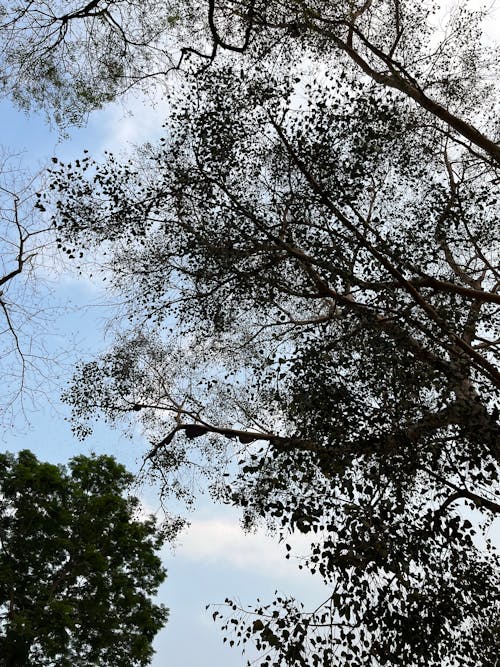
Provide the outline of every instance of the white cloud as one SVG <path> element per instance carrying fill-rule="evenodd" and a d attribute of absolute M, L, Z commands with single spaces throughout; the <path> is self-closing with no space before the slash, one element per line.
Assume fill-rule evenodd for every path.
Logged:
<path fill-rule="evenodd" d="M 163 134 L 162 126 L 168 117 L 168 104 L 165 98 L 154 99 L 131 95 L 122 103 L 115 103 L 107 107 L 91 120 L 90 129 L 95 131 L 102 136 L 100 150 L 106 150 L 116 153 L 129 150 L 131 146 L 141 144 L 147 141 L 154 141 Z"/>
<path fill-rule="evenodd" d="M 306 571 L 300 572 L 294 556 L 287 561 L 285 544 L 261 531 L 250 533 L 244 532 L 236 520 L 218 519 L 194 520 L 188 529 L 181 535 L 176 555 L 195 562 L 222 565 L 275 577 L 286 578 L 306 575 Z M 303 535 L 289 540 L 293 545 L 292 553 L 307 554 L 311 543 Z"/>

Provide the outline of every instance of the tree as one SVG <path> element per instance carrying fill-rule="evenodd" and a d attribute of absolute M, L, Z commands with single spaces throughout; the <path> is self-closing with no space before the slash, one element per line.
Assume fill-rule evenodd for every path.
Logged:
<path fill-rule="evenodd" d="M 481 42 L 481 19 L 488 15 L 486 11 L 470 11 L 470 2 L 464 0 L 453 9 L 454 14 L 437 42 L 435 15 L 442 11 L 439 5 L 427 0 L 417 7 L 409 0 L 343 0 L 332 5 L 323 1 L 313 5 L 304 0 L 287 3 L 252 0 L 239 1 L 229 0 L 185 0 L 181 3 L 167 3 L 108 0 L 47 4 L 40 0 L 1 4 L 0 43 L 2 47 L 2 75 L 4 91 L 26 110 L 36 106 L 52 109 L 54 120 L 63 125 L 82 121 L 91 110 L 98 108 L 135 86 L 153 81 L 155 85 L 164 84 L 168 74 L 183 67 L 192 56 L 206 65 L 213 62 L 221 51 L 250 55 L 260 60 L 275 52 L 295 53 L 349 59 L 363 73 L 381 85 L 398 90 L 499 162 L 500 153 L 495 141 L 455 112 L 467 100 L 469 104 L 481 102 L 480 87 L 489 86 L 498 66 L 498 56 Z"/>
<path fill-rule="evenodd" d="M 66 398 L 73 404 L 76 430 L 84 436 L 97 413 L 111 420 L 140 419 L 153 446 L 147 458 L 167 490 L 189 498 L 191 483 L 183 483 L 183 474 L 200 470 L 215 496 L 242 508 L 246 526 L 263 519 L 285 538 L 294 530 L 312 534 L 311 552 L 304 563 L 332 589 L 328 599 L 308 614 L 295 601 L 283 598 L 250 611 L 228 602 L 235 642 L 255 640 L 266 665 L 494 665 L 498 654 L 500 609 L 490 591 L 498 589 L 498 559 L 487 539 L 484 548 L 478 539 L 499 512 L 498 483 L 499 294 L 498 227 L 499 142 L 494 77 L 499 57 L 482 36 L 482 17 L 462 4 L 442 31 L 431 3 L 374 0 L 363 3 L 217 3 L 208 1 L 205 45 L 185 48 L 190 66 L 159 146 L 145 145 L 128 163 L 111 156 L 101 164 L 88 158 L 53 168 L 54 220 L 66 251 L 99 251 L 113 286 L 124 297 L 129 323 L 120 331 L 114 349 L 80 367 Z"/>
<path fill-rule="evenodd" d="M 49 119 L 64 127 L 84 122 L 90 111 L 100 108 L 134 86 L 146 86 L 152 78 L 157 84 L 170 69 L 174 68 L 179 56 L 171 53 L 170 34 L 178 21 L 177 3 L 163 3 L 161 13 L 155 0 L 103 1 L 99 0 L 46 3 L 42 0 L 23 2 L 7 2 L 0 5 L 0 46 L 1 50 L 0 83 L 2 91 L 24 110 L 36 108 L 50 109 Z"/>
<path fill-rule="evenodd" d="M 49 665 L 124 665 L 148 665 L 153 653 L 152 640 L 167 619 L 167 610 L 150 599 L 165 578 L 165 572 L 156 553 L 163 540 L 153 517 L 140 518 L 138 498 L 122 496 L 134 477 L 111 457 L 74 457 L 66 467 L 39 462 L 31 452 L 24 450 L 17 455 L 1 454 L 0 460 L 0 663 L 5 667 L 23 667 Z"/>
<path fill-rule="evenodd" d="M 46 279 L 52 272 L 55 276 L 55 237 L 49 223 L 34 206 L 36 189 L 42 187 L 43 182 L 39 175 L 34 176 L 23 169 L 19 156 L 0 151 L 0 222 L 1 226 L 0 245 L 0 370 L 2 377 L 2 387 L 0 395 L 0 422 L 2 427 L 11 428 L 14 419 L 28 410 L 29 406 L 48 396 L 48 387 L 53 386 L 56 365 L 56 354 L 47 350 L 47 324 L 56 309 L 50 303 L 50 292 Z"/>

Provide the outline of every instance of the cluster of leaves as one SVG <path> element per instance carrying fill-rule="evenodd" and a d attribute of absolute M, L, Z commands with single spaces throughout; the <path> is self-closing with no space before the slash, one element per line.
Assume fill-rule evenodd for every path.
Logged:
<path fill-rule="evenodd" d="M 2 454 L 0 461 L 0 661 L 5 667 L 55 665 L 147 665 L 152 657 L 152 640 L 167 619 L 167 609 L 150 601 L 165 577 L 165 571 L 156 553 L 164 540 L 152 517 L 139 518 L 139 499 L 122 496 L 134 477 L 111 457 L 103 456 L 91 458 L 79 456 L 70 461 L 68 468 L 39 462 L 31 452 L 25 450 L 16 455 Z"/>

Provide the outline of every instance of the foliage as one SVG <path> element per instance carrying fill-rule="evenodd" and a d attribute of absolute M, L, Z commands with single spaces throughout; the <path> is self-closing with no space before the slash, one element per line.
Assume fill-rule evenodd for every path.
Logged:
<path fill-rule="evenodd" d="M 293 531 L 311 534 L 312 548 L 304 563 L 330 587 L 329 599 L 307 614 L 296 601 L 280 598 L 251 612 L 229 602 L 227 629 L 240 644 L 254 638 L 265 665 L 495 665 L 499 643 L 498 560 L 485 536 L 498 512 L 499 267 L 498 226 L 499 139 L 495 79 L 499 56 L 482 34 L 483 16 L 461 5 L 443 30 L 431 2 L 372 0 L 362 2 L 208 2 L 204 47 L 186 47 L 191 63 L 158 146 L 145 145 L 126 163 L 110 155 L 100 164 L 86 157 L 52 169 L 52 192 L 40 197 L 40 207 L 55 200 L 60 243 L 68 253 L 98 250 L 113 289 L 120 294 L 126 315 L 114 348 L 80 367 L 66 396 L 74 410 L 76 431 L 84 437 L 97 413 L 112 421 L 140 420 L 153 446 L 148 456 L 152 471 L 164 480 L 165 490 L 190 499 L 193 471 L 218 499 L 241 506 L 246 526 L 263 520 L 285 538 Z"/>
<path fill-rule="evenodd" d="M 162 606 L 153 604 L 150 598 L 164 579 L 165 572 L 155 552 L 163 543 L 153 517 L 138 519 L 139 500 L 123 496 L 132 479 L 131 475 L 111 457 L 76 457 L 65 467 L 39 462 L 31 452 L 24 450 L 17 455 L 3 454 L 0 458 L 0 663 L 6 667 L 24 667 L 48 665 L 100 665 L 148 665 L 153 653 L 151 642 L 166 620 L 168 611 Z"/>
<path fill-rule="evenodd" d="M 158 85 L 159 77 L 174 67 L 180 56 L 173 48 L 170 34 L 178 19 L 176 3 L 162 3 L 162 11 L 158 12 L 158 4 L 153 0 L 92 0 L 82 3 L 75 0 L 51 2 L 29 0 L 4 2 L 0 6 L 0 44 L 1 50 L 0 87 L 21 109 L 50 108 L 49 118 L 63 127 L 84 122 L 90 111 L 100 108 L 134 85 L 145 86 L 152 77 Z M 188 13 L 185 17 L 189 22 L 192 15 Z"/>

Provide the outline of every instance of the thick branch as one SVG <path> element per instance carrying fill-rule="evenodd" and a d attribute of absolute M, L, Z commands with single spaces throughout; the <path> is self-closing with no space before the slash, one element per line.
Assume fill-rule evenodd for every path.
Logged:
<path fill-rule="evenodd" d="M 321 468 L 325 474 L 329 474 L 328 465 L 329 456 L 335 451 L 329 446 L 325 446 L 313 440 L 296 436 L 282 436 L 272 433 L 220 427 L 198 419 L 197 423 L 185 424 L 179 424 L 159 442 L 154 446 L 145 458 L 151 460 L 156 457 L 159 451 L 170 444 L 178 432 L 183 432 L 189 440 L 209 434 L 218 434 L 227 438 L 239 440 L 242 444 L 249 444 L 259 440 L 268 442 L 274 449 L 285 452 L 294 450 L 313 453 L 318 455 Z M 358 439 L 352 443 L 353 451 L 362 454 L 386 454 L 397 451 L 400 447 L 415 446 L 421 437 L 431 434 L 440 429 L 456 423 L 458 418 L 455 404 L 451 405 L 438 412 L 428 414 L 417 422 L 405 425 L 393 432 Z"/>
<path fill-rule="evenodd" d="M 439 509 L 436 515 L 436 519 L 438 519 L 452 503 L 462 498 L 470 500 L 479 508 L 483 507 L 496 514 L 500 514 L 500 504 L 465 489 L 459 489 L 448 497 Z"/>
<path fill-rule="evenodd" d="M 412 77 L 405 77 L 397 71 L 401 68 L 394 59 L 379 49 L 373 44 L 357 29 L 352 24 L 348 24 L 349 27 L 370 51 L 384 62 L 389 68 L 390 74 L 380 72 L 375 69 L 360 55 L 349 41 L 345 41 L 332 32 L 327 33 L 333 42 L 341 49 L 369 76 L 378 83 L 398 90 L 415 101 L 423 108 L 452 128 L 469 141 L 483 150 L 498 163 L 500 163 L 500 146 L 487 137 L 471 124 L 463 120 L 451 112 L 439 103 L 427 96 Z M 321 20 L 320 16 L 316 17 Z"/>
<path fill-rule="evenodd" d="M 486 291 L 479 289 L 475 289 L 463 286 L 452 282 L 439 279 L 429 276 L 425 276 L 420 278 L 411 279 L 406 282 L 415 287 L 429 287 L 437 291 L 453 294 L 457 294 L 471 301 L 477 301 L 483 303 L 493 303 L 500 304 L 500 294 Z M 392 286 L 399 286 L 395 282 Z"/>

